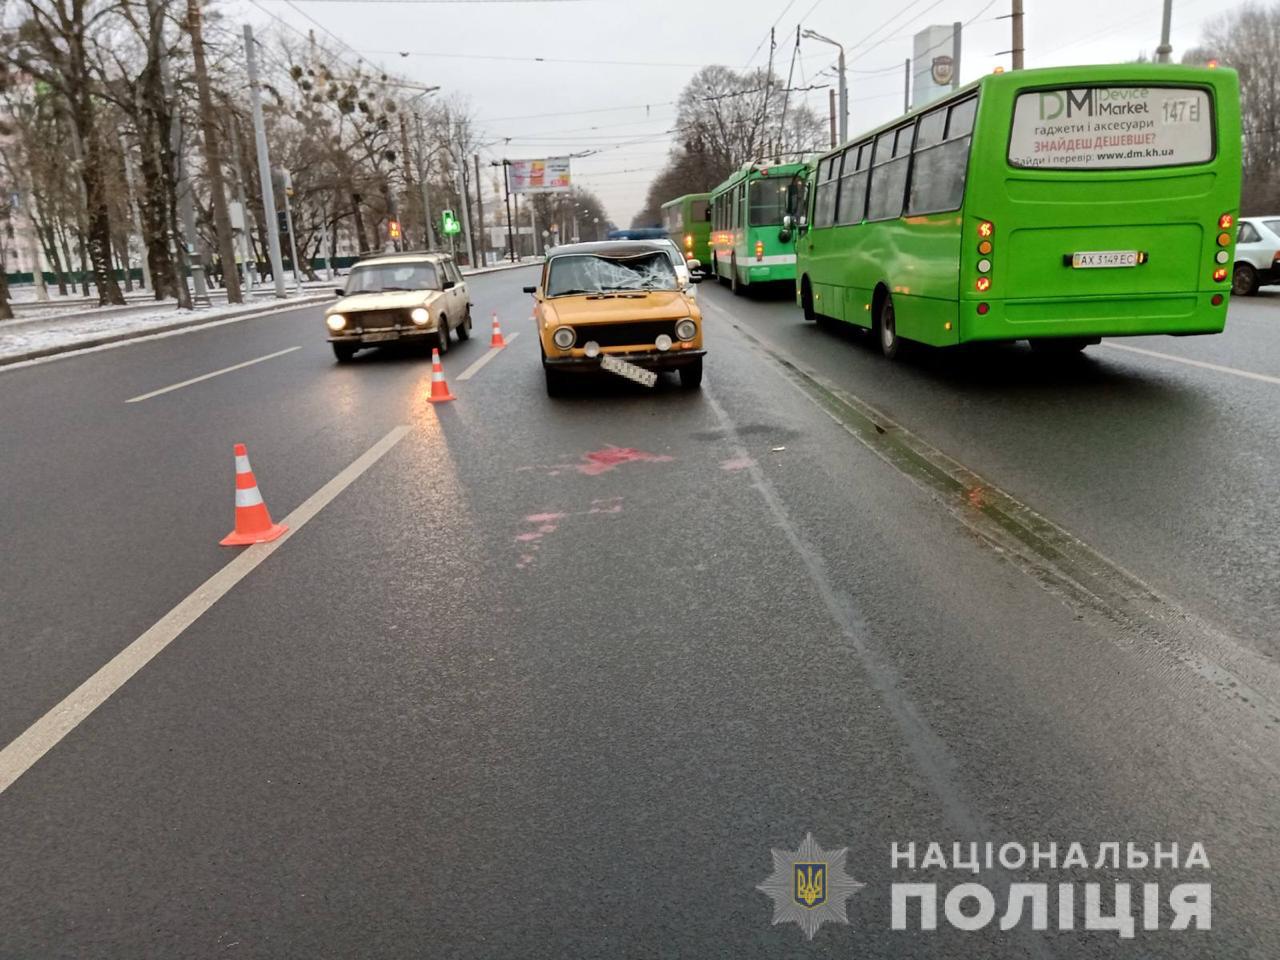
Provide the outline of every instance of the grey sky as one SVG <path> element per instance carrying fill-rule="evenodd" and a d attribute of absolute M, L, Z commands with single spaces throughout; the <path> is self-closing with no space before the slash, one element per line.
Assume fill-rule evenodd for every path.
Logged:
<path fill-rule="evenodd" d="M 965 30 L 961 77 L 966 81 L 1008 62 L 1009 24 L 993 18 L 1008 12 L 1009 0 L 903 0 L 894 4 L 844 0 L 542 0 L 411 2 L 376 0 L 256 0 L 233 0 L 226 10 L 257 25 L 271 22 L 267 10 L 304 32 L 317 21 L 371 61 L 405 78 L 442 86 L 469 99 L 490 157 L 539 157 L 607 147 L 596 156 L 574 161 L 574 181 L 597 192 L 614 220 L 625 224 L 642 204 L 648 182 L 665 160 L 678 94 L 697 68 L 712 62 L 738 68 L 768 61 L 767 30 L 777 20 L 776 71 L 786 78 L 798 21 L 845 44 L 850 59 L 850 134 L 902 112 L 903 60 L 911 54 L 911 34 L 928 25 L 974 20 Z M 1125 60 L 1153 51 L 1158 42 L 1161 0 L 1026 0 L 1026 67 Z M 1246 0 L 1174 0 L 1174 59 L 1199 39 L 1201 27 Z M 836 48 L 805 40 L 796 67 L 797 86 L 830 82 Z M 804 95 L 814 109 L 825 115 L 828 92 L 819 89 Z M 557 59 L 599 61 L 591 63 L 556 63 Z"/>

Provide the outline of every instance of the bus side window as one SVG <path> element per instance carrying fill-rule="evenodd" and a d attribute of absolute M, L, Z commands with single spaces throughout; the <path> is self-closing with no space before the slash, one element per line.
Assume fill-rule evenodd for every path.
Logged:
<path fill-rule="evenodd" d="M 942 108 L 922 117 L 914 158 L 907 212 L 912 215 L 953 211 L 959 209 L 963 201 L 976 99 L 971 98 L 946 108 Z M 945 138 L 935 139 L 935 134 L 943 128 L 940 120 L 946 117 Z"/>
<path fill-rule="evenodd" d="M 866 216 L 868 220 L 896 219 L 902 214 L 904 207 L 908 167 L 910 160 L 910 144 L 914 126 L 913 122 L 897 129 L 883 133 L 876 138 Z"/>
<path fill-rule="evenodd" d="M 843 167 L 843 174 L 839 195 L 837 218 L 839 224 L 856 224 L 862 220 L 865 209 L 869 168 L 872 146 L 870 141 L 862 144 L 852 146 L 847 149 Z"/>
<path fill-rule="evenodd" d="M 832 226 L 835 218 L 837 189 L 838 190 L 841 154 L 837 154 L 821 161 L 818 172 L 812 227 L 819 229 Z"/>

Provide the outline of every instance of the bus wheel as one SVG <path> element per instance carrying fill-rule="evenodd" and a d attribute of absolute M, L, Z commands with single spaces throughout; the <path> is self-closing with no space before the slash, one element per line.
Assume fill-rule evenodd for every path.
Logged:
<path fill-rule="evenodd" d="M 1251 265 L 1243 262 L 1235 265 L 1233 274 L 1232 293 L 1238 296 L 1250 296 L 1256 294 L 1259 286 L 1257 270 Z"/>
<path fill-rule="evenodd" d="M 815 322 L 819 319 L 814 307 L 813 294 L 809 278 L 805 277 L 802 282 L 801 291 L 801 303 L 804 319 L 808 322 Z"/>
<path fill-rule="evenodd" d="M 736 261 L 736 257 L 731 257 L 730 266 L 730 274 L 729 285 L 733 294 L 740 295 L 741 289 Z"/>
<path fill-rule="evenodd" d="M 715 278 L 719 286 L 726 286 L 728 281 L 723 275 L 720 268 L 720 258 L 716 256 L 714 263 Z"/>
<path fill-rule="evenodd" d="M 901 339 L 897 336 L 895 312 L 891 296 L 886 293 L 876 323 L 876 329 L 882 352 L 886 358 L 891 360 L 896 358 L 901 348 Z"/>

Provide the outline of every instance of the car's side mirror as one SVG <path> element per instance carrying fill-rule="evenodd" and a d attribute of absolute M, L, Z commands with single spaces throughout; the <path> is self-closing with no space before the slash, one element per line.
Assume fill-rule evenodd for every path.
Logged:
<path fill-rule="evenodd" d="M 789 231 L 795 226 L 795 220 L 793 216 L 789 214 L 783 216 L 782 227 L 783 231 Z"/>
<path fill-rule="evenodd" d="M 444 280 L 442 285 L 442 289 L 447 291 L 456 287 L 456 281 L 449 279 Z"/>
<path fill-rule="evenodd" d="M 527 294 L 537 294 L 537 286 L 523 286 L 523 292 Z"/>
<path fill-rule="evenodd" d="M 702 264 L 700 260 L 691 258 L 686 261 L 687 268 L 692 272 L 700 271 L 702 268 Z"/>
<path fill-rule="evenodd" d="M 336 287 L 334 290 L 335 294 L 340 297 L 345 296 L 345 289 L 341 287 Z"/>

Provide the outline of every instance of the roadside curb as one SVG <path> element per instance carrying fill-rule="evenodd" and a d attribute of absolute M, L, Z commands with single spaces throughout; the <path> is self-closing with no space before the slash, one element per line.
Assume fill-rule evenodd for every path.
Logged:
<path fill-rule="evenodd" d="M 0 367 L 93 348 L 174 331 L 233 320 L 244 320 L 271 315 L 331 300 L 330 293 L 302 298 L 266 309 L 257 304 L 243 312 L 238 311 L 211 316 L 194 317 L 171 323 L 83 339 L 18 354 L 0 356 Z"/>

